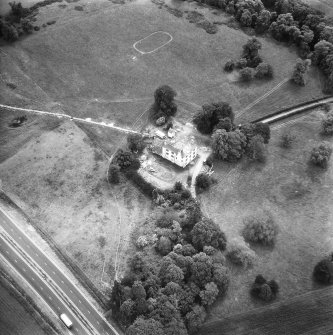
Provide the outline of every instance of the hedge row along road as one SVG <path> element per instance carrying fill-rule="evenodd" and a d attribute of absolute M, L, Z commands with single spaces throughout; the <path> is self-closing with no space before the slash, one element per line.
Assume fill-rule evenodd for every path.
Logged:
<path fill-rule="evenodd" d="M 0 252 L 8 263 L 19 273 L 49 306 L 54 313 L 58 316 L 62 313 L 66 313 L 73 322 L 72 334 L 89 335 L 120 335 L 86 298 L 70 279 L 66 277 L 22 231 L 17 226 L 11 217 L 4 211 L 0 208 Z"/>

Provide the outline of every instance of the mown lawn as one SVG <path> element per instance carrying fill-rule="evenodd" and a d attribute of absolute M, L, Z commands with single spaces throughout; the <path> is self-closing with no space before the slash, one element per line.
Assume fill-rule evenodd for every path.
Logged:
<path fill-rule="evenodd" d="M 281 292 L 278 299 L 284 300 L 311 290 L 314 288 L 311 276 L 314 265 L 325 255 L 333 250 L 333 228 L 332 224 L 333 214 L 332 206 L 333 166 L 332 162 L 326 171 L 308 164 L 310 150 L 319 141 L 324 139 L 333 143 L 332 138 L 323 138 L 320 134 L 320 121 L 323 115 L 323 111 L 317 110 L 303 119 L 272 131 L 272 137 L 268 149 L 269 153 L 265 164 L 251 164 L 245 160 L 235 164 L 219 163 L 215 165 L 215 177 L 221 181 L 207 193 L 201 196 L 203 208 L 207 215 L 215 220 L 226 234 L 229 241 L 239 237 L 243 226 L 243 218 L 263 210 L 268 210 L 273 216 L 280 229 L 275 246 L 271 248 L 252 246 L 257 255 L 257 260 L 253 268 L 245 270 L 231 265 L 231 281 L 230 288 L 225 298 L 215 305 L 210 314 L 210 320 L 215 320 L 222 317 L 249 310 L 262 305 L 250 298 L 249 288 L 257 274 L 263 274 L 265 278 L 274 279 L 279 283 Z M 279 146 L 280 136 L 286 130 L 294 132 L 297 138 L 292 148 L 284 149 Z"/>

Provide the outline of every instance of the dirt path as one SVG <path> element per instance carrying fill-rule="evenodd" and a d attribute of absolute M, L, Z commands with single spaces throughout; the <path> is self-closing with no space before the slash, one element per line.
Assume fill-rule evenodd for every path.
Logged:
<path fill-rule="evenodd" d="M 71 116 L 66 114 L 56 113 L 38 110 L 33 109 L 29 109 L 11 106 L 0 104 L 0 108 L 5 108 L 11 110 L 20 111 L 24 112 L 51 116 L 61 118 L 65 118 L 69 119 L 73 121 L 86 123 L 95 125 L 114 129 L 122 132 L 140 134 L 140 132 L 130 129 L 116 126 L 112 123 L 107 124 L 106 122 L 101 122 L 93 121 L 89 118 L 84 119 Z"/>

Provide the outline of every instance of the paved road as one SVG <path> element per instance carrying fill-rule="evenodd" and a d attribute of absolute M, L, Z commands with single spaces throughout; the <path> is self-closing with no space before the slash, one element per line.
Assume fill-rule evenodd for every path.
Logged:
<path fill-rule="evenodd" d="M 6 234 L 0 234 L 0 252 L 11 264 L 30 284 L 48 304 L 54 312 L 58 315 L 63 312 L 67 313 L 73 322 L 73 329 L 71 330 L 73 334 L 83 334 L 120 335 L 101 315 L 94 307 L 91 303 L 87 301 L 83 295 L 75 286 L 42 252 L 15 224 L 0 208 L 0 224 Z M 37 271 L 27 259 L 30 257 L 37 267 Z M 46 274 L 46 278 L 41 278 L 40 273 Z M 72 309 L 67 305 L 73 305 Z M 7 239 L 4 235 L 8 235 Z"/>

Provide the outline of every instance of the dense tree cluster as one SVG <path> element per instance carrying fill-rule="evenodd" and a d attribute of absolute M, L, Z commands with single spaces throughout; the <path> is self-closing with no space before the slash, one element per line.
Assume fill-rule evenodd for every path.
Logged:
<path fill-rule="evenodd" d="M 232 60 L 228 60 L 224 67 L 225 71 L 231 72 L 235 68 L 239 68 L 240 81 L 248 82 L 255 78 L 260 79 L 269 78 L 273 78 L 273 70 L 271 66 L 263 61 L 259 54 L 259 51 L 262 47 L 261 42 L 257 38 L 253 37 L 254 38 L 249 39 L 243 47 L 243 52 L 241 58 L 235 62 Z M 247 16 L 249 13 L 246 9 L 245 12 Z"/>
<path fill-rule="evenodd" d="M 161 256 L 152 262 L 148 253 L 142 252 L 137 252 L 130 261 L 128 272 L 120 282 L 115 281 L 110 301 L 113 316 L 120 320 L 122 325 L 127 328 L 126 334 L 135 334 L 184 335 L 196 333 L 206 319 L 206 309 L 214 303 L 217 298 L 225 293 L 229 285 L 229 270 L 214 256 L 226 248 L 226 237 L 217 225 L 211 220 L 198 215 L 192 218 L 192 224 L 189 225 L 186 216 L 180 215 L 180 211 L 173 211 L 169 208 L 163 212 L 155 220 L 155 233 L 157 237 L 155 248 Z M 172 193 L 184 191 L 178 183 L 174 188 Z M 192 204 L 190 200 L 185 206 L 185 210 L 193 211 Z"/>
<path fill-rule="evenodd" d="M 33 32 L 34 28 L 28 17 L 32 12 L 30 9 L 24 8 L 20 2 L 16 3 L 15 1 L 9 2 L 10 8 L 11 6 L 11 11 L 3 18 L 0 17 L 0 35 L 5 41 L 12 42 L 16 41 L 21 35 L 25 34 L 29 34 Z"/>
<path fill-rule="evenodd" d="M 325 91 L 329 93 L 333 92 L 333 29 L 332 22 L 327 19 L 323 13 L 306 4 L 300 0 L 206 0 L 205 2 L 210 5 L 221 9 L 235 16 L 242 26 L 251 27 L 258 33 L 262 33 L 269 32 L 273 38 L 279 41 L 287 42 L 296 44 L 299 49 L 299 53 L 302 58 L 312 59 L 313 64 L 318 66 L 326 76 L 327 80 L 325 87 Z M 230 71 L 237 66 L 241 69 L 250 66 L 244 63 L 244 60 L 235 62 L 229 60 L 225 65 L 225 70 Z M 246 70 L 244 77 L 245 79 L 249 78 L 250 71 Z"/>
<path fill-rule="evenodd" d="M 267 302 L 271 301 L 275 299 L 279 291 L 279 287 L 278 283 L 274 280 L 267 281 L 262 275 L 257 275 L 257 276 L 251 288 L 251 294 L 255 297 L 259 299 L 263 300 Z"/>
<path fill-rule="evenodd" d="M 174 116 L 177 112 L 177 106 L 174 100 L 177 94 L 169 85 L 164 85 L 159 87 L 155 90 L 154 97 L 154 103 L 151 108 L 150 112 L 152 119 L 156 122 L 163 118 L 164 123 L 172 116 Z"/>
<path fill-rule="evenodd" d="M 214 157 L 218 159 L 229 161 L 235 161 L 241 159 L 244 153 L 248 156 L 250 160 L 264 162 L 266 158 L 266 145 L 269 141 L 270 137 L 270 129 L 268 125 L 260 122 L 256 123 L 251 123 L 243 124 L 239 129 L 235 129 L 233 124 L 229 127 L 221 127 L 217 126 L 212 136 L 212 146 Z"/>
<path fill-rule="evenodd" d="M 234 120 L 234 114 L 231 107 L 228 103 L 220 101 L 216 103 L 206 104 L 202 106 L 202 110 L 200 111 L 194 116 L 193 121 L 199 131 L 204 134 L 212 134 L 213 130 L 220 126 L 223 127 L 231 127 Z"/>

